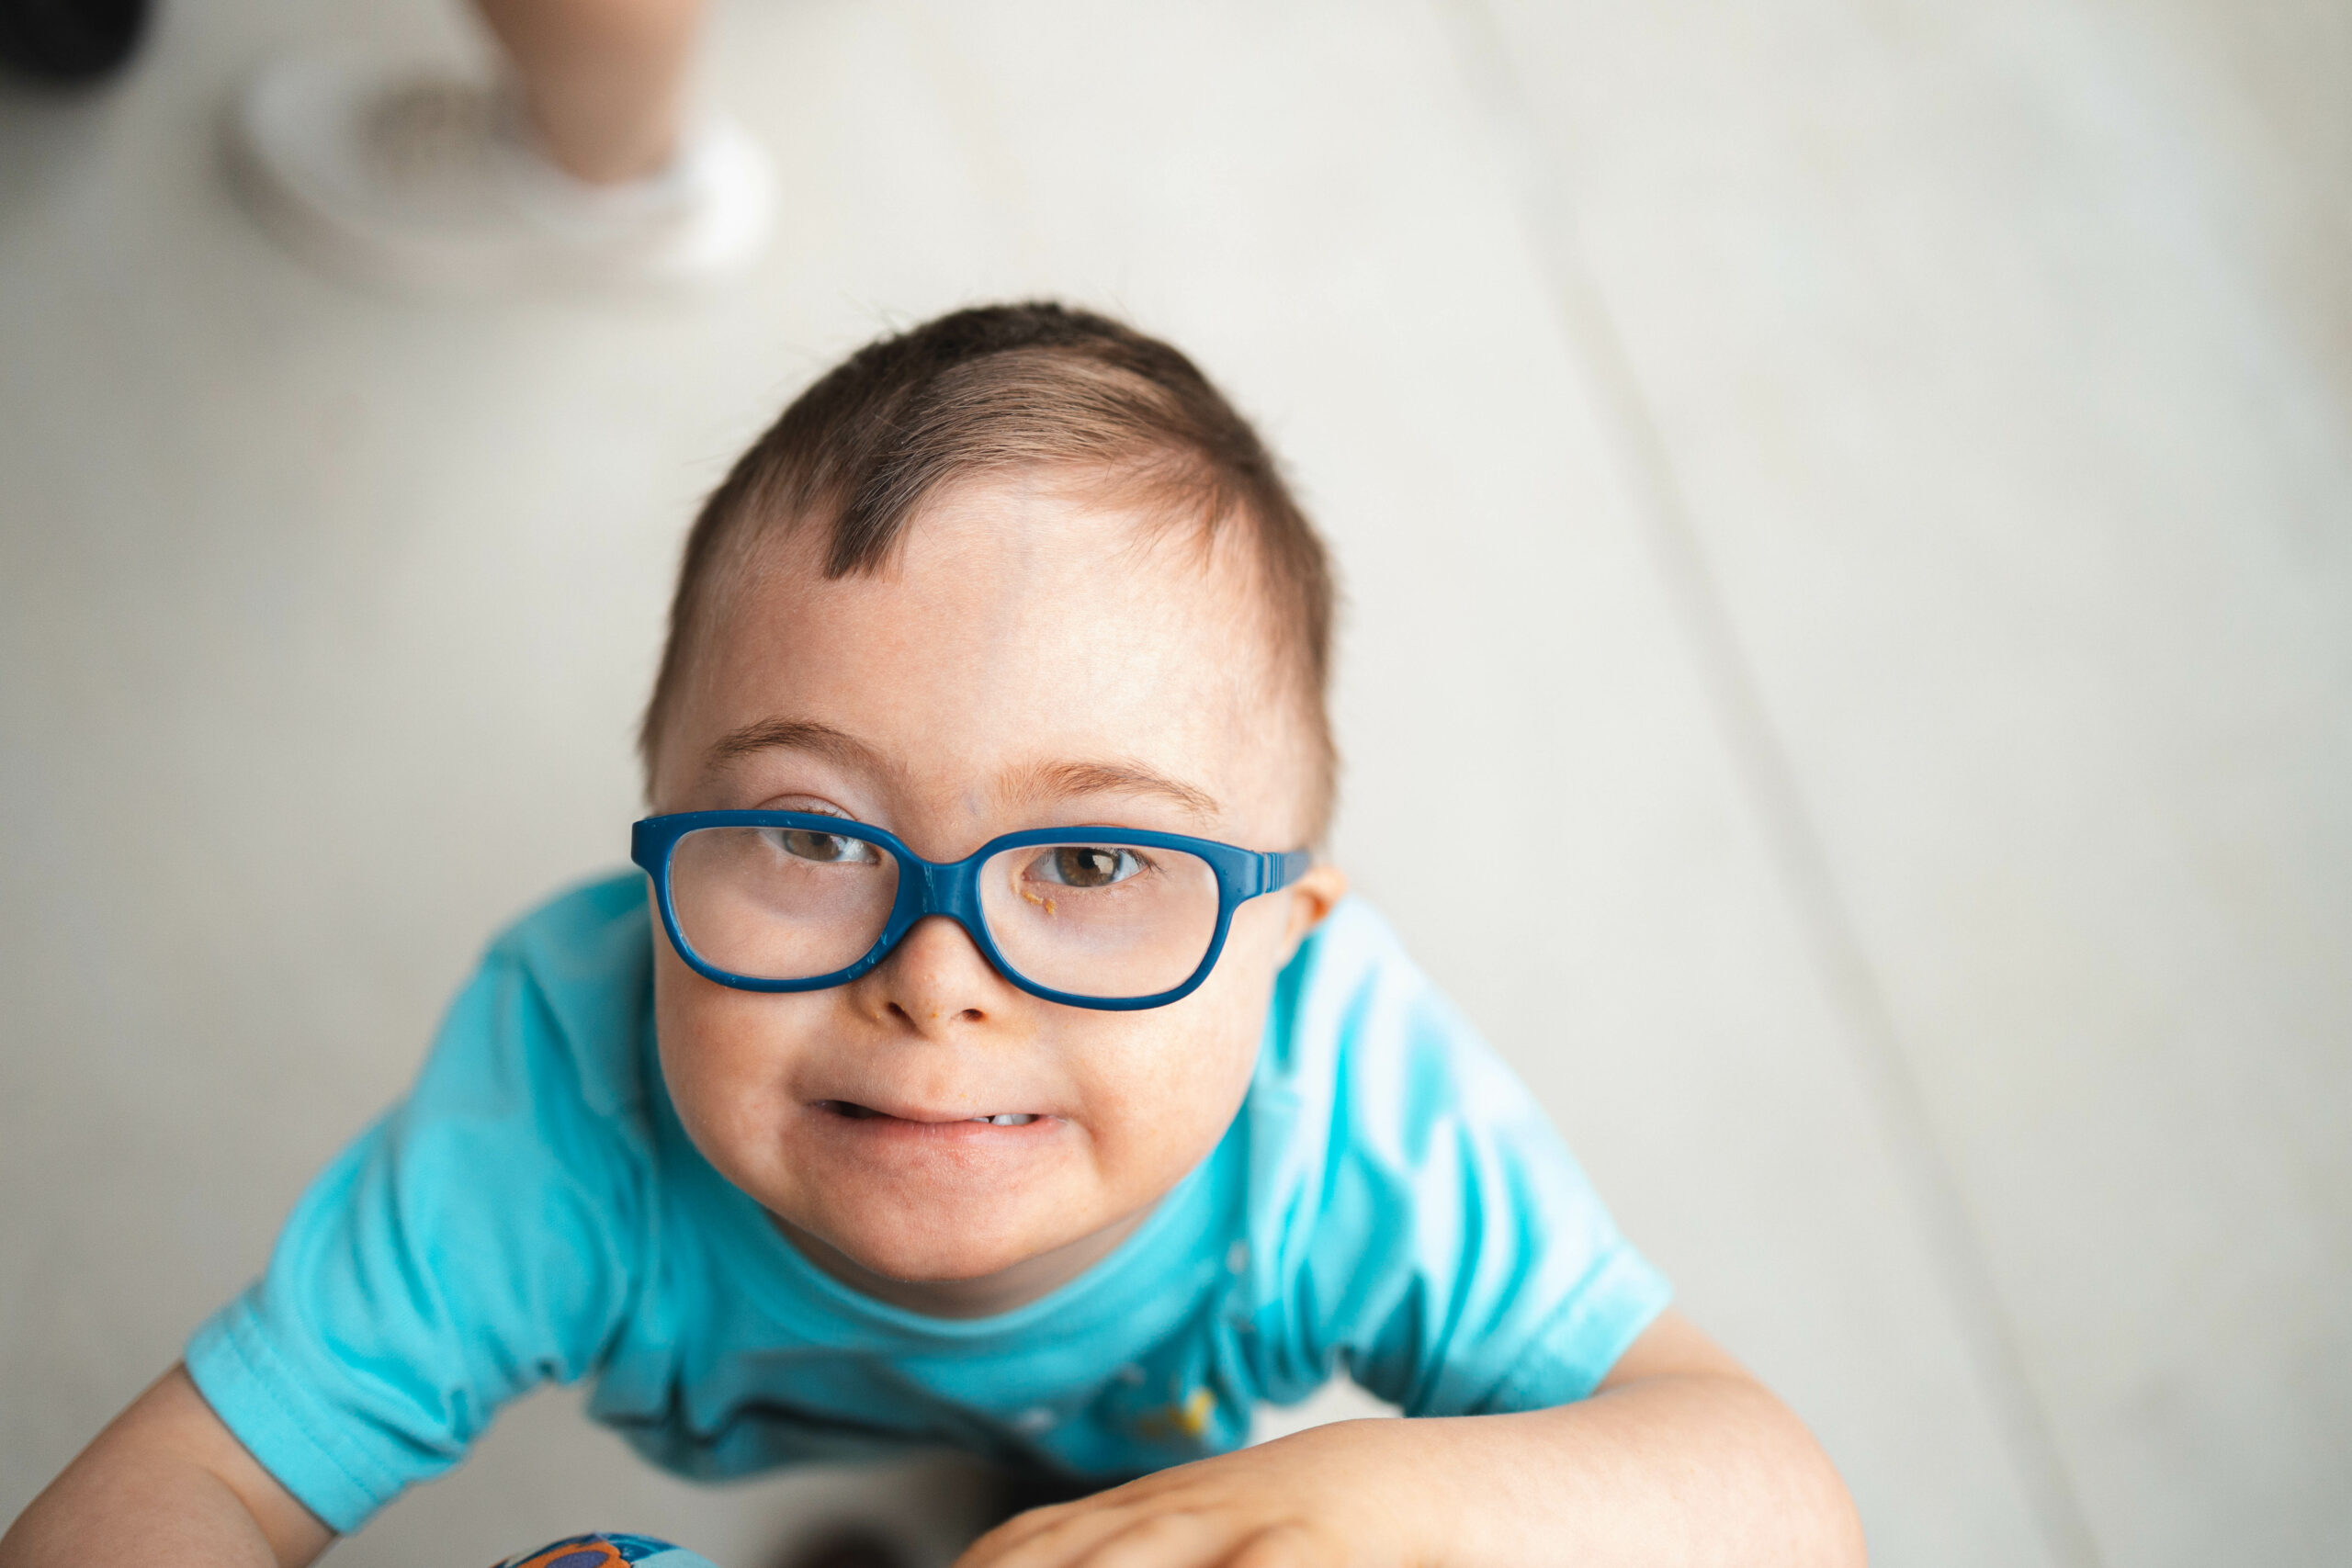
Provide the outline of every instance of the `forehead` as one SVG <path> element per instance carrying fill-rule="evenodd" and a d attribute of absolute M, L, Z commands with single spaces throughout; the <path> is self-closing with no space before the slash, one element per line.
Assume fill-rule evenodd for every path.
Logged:
<path fill-rule="evenodd" d="M 1225 802 L 1295 794 L 1288 746 L 1268 743 L 1268 719 L 1291 705 L 1272 700 L 1274 664 L 1262 604 L 1240 528 L 1216 531 L 1102 500 L 1046 474 L 958 484 L 925 503 L 891 558 L 874 573 L 825 578 L 823 529 L 806 527 L 773 537 L 718 597 L 675 738 L 678 765 L 705 765 L 715 740 L 775 717 L 822 724 L 860 738 L 917 792 L 966 789 L 994 771 L 1135 761 Z"/>
<path fill-rule="evenodd" d="M 1146 695 L 1151 683 L 1188 671 L 1204 695 L 1269 662 L 1262 603 L 1238 528 L 1216 532 L 1144 506 L 1104 500 L 1049 473 L 973 480 L 942 490 L 916 513 L 890 557 L 874 570 L 827 577 L 823 529 L 779 530 L 758 552 L 715 623 L 715 653 L 758 660 L 784 651 L 840 660 L 876 679 L 916 667 L 941 676 L 970 660 L 986 660 L 999 676 L 1038 675 L 1101 700 Z M 1216 639 L 1224 657 L 1203 662 L 1197 643 Z"/>

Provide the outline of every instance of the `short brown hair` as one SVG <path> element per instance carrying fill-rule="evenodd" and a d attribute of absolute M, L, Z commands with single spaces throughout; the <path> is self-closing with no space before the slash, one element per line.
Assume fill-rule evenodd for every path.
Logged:
<path fill-rule="evenodd" d="M 1231 522 L 1247 527 L 1277 659 L 1295 677 L 1316 777 L 1311 819 L 1319 837 L 1335 793 L 1336 754 L 1327 712 L 1335 592 L 1328 555 L 1258 434 L 1188 358 L 1171 346 L 1110 318 L 1046 301 L 965 309 L 865 346 L 805 390 L 744 455 L 705 503 L 685 542 L 664 652 L 638 739 L 648 773 L 720 585 L 739 574 L 769 535 L 821 519 L 831 526 L 823 570 L 831 579 L 876 571 L 892 557 L 920 505 L 947 483 L 975 475 L 1040 468 L 1087 470 L 1120 497 L 1146 500 L 1212 535 Z"/>

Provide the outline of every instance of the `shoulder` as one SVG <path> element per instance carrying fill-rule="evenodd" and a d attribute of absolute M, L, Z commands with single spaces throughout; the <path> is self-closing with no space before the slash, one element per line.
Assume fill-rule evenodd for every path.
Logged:
<path fill-rule="evenodd" d="M 1282 976 L 1249 1111 L 1251 1258 L 1262 1258 L 1261 1355 L 1272 1385 L 1303 1392 L 1329 1372 L 1338 1356 L 1363 1386 L 1418 1415 L 1534 1407 L 1584 1395 L 1667 1300 L 1666 1283 L 1624 1241 L 1534 1096 L 1408 955 L 1393 932 L 1367 906 L 1351 902 L 1335 910 Z"/>
<path fill-rule="evenodd" d="M 633 975 L 645 969 L 644 947 L 649 931 L 644 876 L 635 870 L 605 874 L 556 894 L 514 921 L 492 941 L 491 953 L 522 964 L 554 984 L 592 989 L 611 981 L 624 967 Z"/>
<path fill-rule="evenodd" d="M 1540 1190 L 1565 1212 L 1584 1207 L 1589 1191 L 1539 1100 L 1412 958 L 1389 925 L 1368 905 L 1351 899 L 1335 909 L 1282 975 L 1249 1105 L 1252 1207 L 1282 1228 L 1313 1233 L 1284 1237 L 1281 1250 L 1294 1258 L 1343 1255 L 1375 1232 L 1392 1236 L 1433 1225 L 1451 1234 L 1465 1212 L 1497 1202 L 1524 1206 Z"/>
<path fill-rule="evenodd" d="M 1294 1108 L 1308 1121 L 1326 1120 L 1340 1141 L 1419 1144 L 1434 1121 L 1467 1111 L 1512 1117 L 1533 1110 L 1525 1091 L 1454 1006 L 1409 956 L 1393 929 L 1369 904 L 1350 897 L 1308 937 L 1279 979 L 1255 1093 Z"/>
<path fill-rule="evenodd" d="M 632 871 L 607 874 L 564 890 L 520 917 L 492 940 L 472 981 L 451 1009 L 435 1048 L 436 1066 L 519 1074 L 536 1092 L 560 1086 L 574 1090 L 591 1111 L 608 1116 L 641 1110 L 646 1100 L 650 1015 L 650 935 L 642 875 Z"/>

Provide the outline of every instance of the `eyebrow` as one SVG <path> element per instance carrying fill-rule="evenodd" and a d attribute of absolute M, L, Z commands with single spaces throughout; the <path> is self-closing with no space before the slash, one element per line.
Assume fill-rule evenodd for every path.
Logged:
<path fill-rule="evenodd" d="M 1160 798 L 1205 821 L 1221 817 L 1221 804 L 1210 794 L 1134 761 L 1062 761 L 1034 764 L 1019 769 L 995 787 L 1000 797 L 1018 800 L 1097 794 L 1122 794 Z M 708 749 L 705 765 L 713 772 L 749 755 L 777 749 L 804 750 L 841 765 L 874 773 L 897 773 L 878 751 L 847 732 L 818 721 L 772 716 L 726 733 Z"/>
<path fill-rule="evenodd" d="M 727 733 L 711 746 L 705 761 L 707 768 L 714 771 L 744 757 L 768 750 L 787 749 L 810 752 L 841 765 L 879 773 L 891 771 L 877 751 L 846 732 L 818 721 L 777 717 L 757 721 Z"/>
<path fill-rule="evenodd" d="M 998 787 L 1001 795 L 1014 798 L 1114 793 L 1155 797 L 1170 802 L 1200 819 L 1214 820 L 1222 814 L 1218 801 L 1204 791 L 1135 761 L 1062 761 L 1035 764 L 1020 770 Z"/>

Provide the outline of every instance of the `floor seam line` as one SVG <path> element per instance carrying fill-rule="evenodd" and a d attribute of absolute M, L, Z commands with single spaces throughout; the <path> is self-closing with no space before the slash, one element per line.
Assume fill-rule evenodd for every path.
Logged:
<path fill-rule="evenodd" d="M 1734 763 L 1849 1035 L 1849 1049 L 1908 1190 L 1906 1195 L 1990 1403 L 2047 1547 L 2067 1568 L 2102 1568 L 2103 1557 L 2030 1375 L 1960 1186 L 1938 1140 L 1887 998 L 1838 887 L 1828 856 L 1696 531 L 1661 429 L 1581 246 L 1560 171 L 1554 169 L 1490 0 L 1437 0 L 1474 90 L 1483 80 L 1499 120 L 1507 156 L 1516 146 L 1515 197 L 1529 227 L 1529 241 L 1624 478 L 1633 511 L 1690 644 Z"/>

